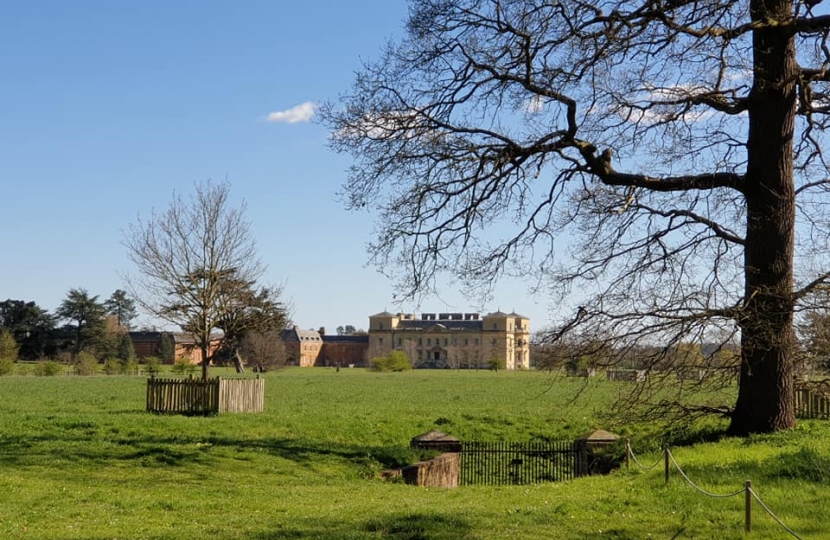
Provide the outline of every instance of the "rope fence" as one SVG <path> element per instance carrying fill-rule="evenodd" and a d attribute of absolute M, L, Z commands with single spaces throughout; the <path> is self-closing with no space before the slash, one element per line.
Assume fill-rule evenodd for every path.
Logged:
<path fill-rule="evenodd" d="M 665 445 L 657 462 L 650 466 L 644 466 L 631 449 L 630 440 L 626 439 L 626 467 L 630 468 L 631 460 L 640 469 L 644 471 L 652 470 L 663 461 L 665 469 L 664 474 L 666 485 L 669 481 L 671 465 L 673 465 L 688 484 L 701 494 L 714 498 L 730 498 L 745 494 L 745 529 L 747 533 L 751 532 L 752 514 L 752 500 L 755 499 L 761 507 L 777 523 L 786 531 L 795 538 L 799 540 L 805 540 L 781 520 L 761 499 L 753 489 L 751 480 L 747 480 L 743 488 L 732 493 L 720 494 L 710 492 L 702 488 L 690 479 L 680 466 L 671 452 L 669 445 Z"/>

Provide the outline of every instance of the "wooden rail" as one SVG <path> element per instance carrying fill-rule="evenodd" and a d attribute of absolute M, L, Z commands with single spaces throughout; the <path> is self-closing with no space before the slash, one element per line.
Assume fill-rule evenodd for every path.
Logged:
<path fill-rule="evenodd" d="M 826 419 L 830 418 L 830 398 L 821 395 L 813 392 L 808 389 L 797 389 L 795 392 L 795 405 L 796 415 L 801 418 L 822 418 Z"/>
<path fill-rule="evenodd" d="M 221 379 L 219 386 L 219 413 L 229 413 L 262 412 L 264 407 L 264 379 Z"/>

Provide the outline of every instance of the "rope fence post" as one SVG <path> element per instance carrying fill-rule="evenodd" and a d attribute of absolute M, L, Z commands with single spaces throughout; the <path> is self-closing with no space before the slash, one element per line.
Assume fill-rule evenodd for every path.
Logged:
<path fill-rule="evenodd" d="M 797 540 L 804 540 L 798 534 L 789 527 L 777 516 L 770 509 L 753 490 L 751 480 L 746 480 L 743 488 L 734 492 L 726 494 L 719 494 L 710 492 L 702 488 L 693 482 L 684 471 L 671 452 L 669 443 L 663 443 L 663 458 L 665 466 L 664 476 L 666 485 L 669 485 L 671 463 L 676 467 L 681 478 L 697 491 L 704 495 L 715 498 L 730 498 L 735 497 L 743 493 L 745 497 L 745 533 L 750 533 L 752 524 L 752 499 L 754 498 L 763 510 L 779 525 Z M 630 442 L 627 438 L 626 442 L 627 458 L 627 466 L 629 456 L 639 468 L 647 471 L 656 468 L 660 463 L 660 457 L 654 464 L 649 467 L 644 466 L 630 447 Z"/>
<path fill-rule="evenodd" d="M 630 442 L 630 438 L 626 438 L 625 449 L 626 447 L 626 460 L 625 458 L 626 465 L 626 469 L 629 470 L 630 468 L 631 449 Z"/>

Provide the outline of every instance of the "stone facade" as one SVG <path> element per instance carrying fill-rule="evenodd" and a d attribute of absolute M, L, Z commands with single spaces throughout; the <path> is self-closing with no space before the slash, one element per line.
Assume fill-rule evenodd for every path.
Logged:
<path fill-rule="evenodd" d="M 369 358 L 388 355 L 392 350 L 400 350 L 406 353 L 415 368 L 434 368 L 483 369 L 497 363 L 509 370 L 530 368 L 530 326 L 528 318 L 516 313 L 507 314 L 499 311 L 482 316 L 477 313 L 423 313 L 419 320 L 412 314 L 383 312 L 370 316 L 369 339 Z"/>
<path fill-rule="evenodd" d="M 401 475 L 407 484 L 425 487 L 458 488 L 459 476 L 459 453 L 444 453 L 434 459 L 420 462 L 402 469 Z"/>
<path fill-rule="evenodd" d="M 317 331 L 313 330 L 303 330 L 296 326 L 291 329 L 284 330 L 280 333 L 280 337 L 283 342 L 286 352 L 286 364 L 295 366 L 308 367 L 315 365 L 322 350 L 323 344 L 323 339 Z"/>

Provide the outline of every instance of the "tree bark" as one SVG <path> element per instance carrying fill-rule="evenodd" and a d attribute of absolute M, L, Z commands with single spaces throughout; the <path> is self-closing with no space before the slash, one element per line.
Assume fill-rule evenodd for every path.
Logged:
<path fill-rule="evenodd" d="M 241 374 L 245 372 L 244 363 L 238 349 L 235 349 L 233 358 L 236 371 L 236 373 Z"/>
<path fill-rule="evenodd" d="M 795 210 L 793 155 L 793 139 L 795 126 L 797 65 L 794 37 L 786 31 L 774 27 L 755 31 L 753 36 L 755 81 L 750 95 L 746 185 L 744 189 L 747 214 L 745 249 L 745 305 L 739 323 L 741 330 L 742 358 L 738 396 L 729 431 L 737 435 L 786 429 L 795 426 L 793 390 L 793 355 L 795 340 L 793 325 L 793 269 Z M 753 20 L 783 20 L 792 13 L 792 2 L 787 0 L 752 0 L 750 7 Z"/>
<path fill-rule="evenodd" d="M 202 380 L 206 382 L 209 378 L 209 365 L 210 361 L 209 352 L 210 345 L 201 345 L 202 359 L 201 365 L 202 369 Z"/>

